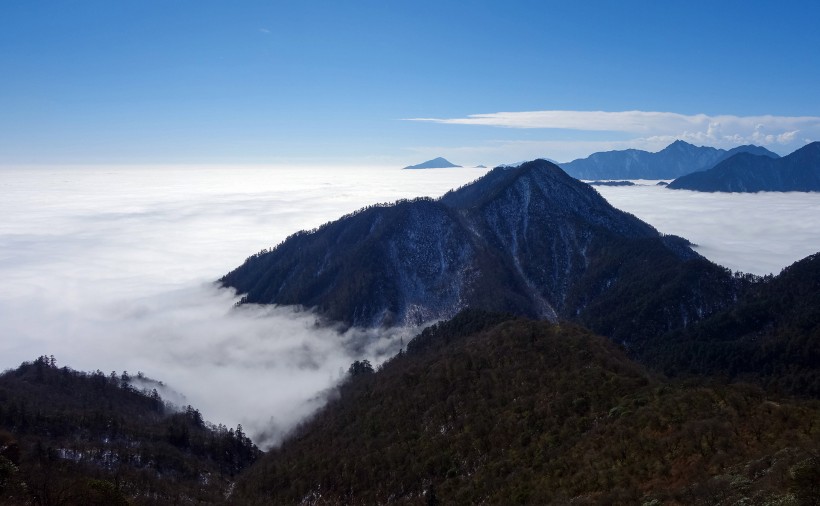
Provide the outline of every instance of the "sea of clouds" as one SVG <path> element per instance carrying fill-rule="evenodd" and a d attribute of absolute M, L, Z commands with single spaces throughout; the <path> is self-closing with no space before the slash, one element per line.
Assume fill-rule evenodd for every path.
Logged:
<path fill-rule="evenodd" d="M 376 364 L 395 353 L 419 329 L 395 329 L 381 332 L 320 326 L 312 313 L 284 307 L 233 306 L 238 297 L 230 290 L 218 288 L 213 282 L 261 249 L 273 246 L 295 231 L 316 226 L 367 205 L 423 195 L 436 196 L 482 175 L 487 169 L 460 168 L 443 171 L 405 171 L 394 169 L 318 168 L 144 167 L 63 167 L 0 170 L 0 217 L 0 330 L 0 368 L 7 369 L 46 353 L 75 369 L 141 373 L 162 381 L 185 397 L 171 394 L 174 402 L 193 404 L 213 423 L 240 424 L 261 445 L 275 444 L 283 434 L 323 402 L 325 392 L 340 380 L 354 360 L 366 358 Z"/>
<path fill-rule="evenodd" d="M 260 446 L 275 445 L 288 430 L 320 406 L 354 360 L 366 358 L 377 364 L 397 351 L 418 329 L 371 330 L 334 328 L 318 324 L 314 314 L 285 307 L 233 306 L 238 297 L 232 291 L 219 288 L 213 282 L 259 249 L 271 247 L 296 230 L 312 228 L 369 204 L 425 195 L 436 196 L 481 176 L 486 169 L 451 169 L 404 171 L 393 168 L 137 167 L 0 168 L 0 280 L 0 368 L 7 369 L 45 353 L 76 369 L 141 373 L 162 381 L 179 394 L 172 400 L 199 408 L 207 420 L 232 426 L 240 423 Z M 748 195 L 700 194 L 651 186 L 597 188 L 612 203 L 655 225 L 660 231 L 684 236 L 697 243 L 700 253 L 735 270 L 762 274 L 775 271 L 820 249 L 820 194 L 785 193 Z"/>
<path fill-rule="evenodd" d="M 598 186 L 594 187 L 614 206 L 633 214 L 656 227 L 660 232 L 684 237 L 696 245 L 694 249 L 707 258 L 732 270 L 762 275 L 771 273 L 777 274 L 788 265 L 820 250 L 820 193 L 797 192 L 713 193 L 669 189 L 656 185 L 657 181 L 636 181 L 637 186 Z"/>

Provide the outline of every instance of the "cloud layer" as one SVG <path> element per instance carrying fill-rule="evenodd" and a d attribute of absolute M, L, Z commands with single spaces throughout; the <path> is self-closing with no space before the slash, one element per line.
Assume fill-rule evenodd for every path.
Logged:
<path fill-rule="evenodd" d="M 322 393 L 337 382 L 353 360 L 367 358 L 376 364 L 393 353 L 414 334 L 415 328 L 376 333 L 355 329 L 344 332 L 316 325 L 316 318 L 308 311 L 297 312 L 292 308 L 248 307 L 233 309 L 237 298 L 232 291 L 216 288 L 212 282 L 242 262 L 246 256 L 278 242 L 298 229 L 311 228 L 368 204 L 421 195 L 438 195 L 482 175 L 481 169 L 456 169 L 444 172 L 384 170 L 224 168 L 70 168 L 2 171 L 5 198 L 0 201 L 0 275 L 5 280 L 0 295 L 0 368 L 10 368 L 43 354 L 54 354 L 61 364 L 84 370 L 143 372 L 170 385 L 214 423 L 242 424 L 258 443 L 271 444 L 323 401 Z"/>
<path fill-rule="evenodd" d="M 482 175 L 479 169 L 404 171 L 392 169 L 286 168 L 121 168 L 3 169 L 4 198 L 0 202 L 0 276 L 4 280 L 0 298 L 0 368 L 11 368 L 42 354 L 54 354 L 59 363 L 83 370 L 144 372 L 185 396 L 185 401 L 201 409 L 207 420 L 235 426 L 238 422 L 262 445 L 274 444 L 288 430 L 319 406 L 353 360 L 365 358 L 378 363 L 409 339 L 416 329 L 394 329 L 391 333 L 318 327 L 313 313 L 292 308 L 250 307 L 232 308 L 237 298 L 233 291 L 216 288 L 212 282 L 256 251 L 276 244 L 293 231 L 313 227 L 368 204 L 424 195 L 436 196 Z M 608 198 L 666 232 L 691 237 L 706 256 L 751 273 L 775 271 L 819 247 L 820 239 L 812 218 L 820 213 L 820 196 L 785 194 L 731 197 L 675 192 L 652 187 L 601 190 Z"/>
<path fill-rule="evenodd" d="M 820 193 L 780 192 L 748 193 L 711 193 L 682 190 L 669 190 L 649 182 L 641 182 L 646 185 L 626 187 L 595 187 L 614 206 L 631 213 L 653 225 L 661 232 L 685 237 L 697 245 L 695 249 L 710 260 L 732 269 L 761 275 L 780 272 L 781 268 L 820 250 L 820 229 L 815 218 L 820 215 Z"/>

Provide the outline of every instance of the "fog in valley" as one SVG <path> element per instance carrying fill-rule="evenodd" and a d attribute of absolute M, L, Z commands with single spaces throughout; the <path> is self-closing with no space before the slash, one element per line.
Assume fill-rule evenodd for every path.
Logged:
<path fill-rule="evenodd" d="M 820 251 L 820 193 L 796 192 L 728 193 L 712 193 L 683 190 L 671 190 L 656 185 L 657 181 L 636 181 L 636 186 L 596 186 L 597 190 L 615 207 L 631 213 L 656 227 L 660 232 L 684 237 L 695 245 L 695 250 L 709 259 L 733 270 L 761 275 L 778 273 L 793 262 Z"/>
<path fill-rule="evenodd" d="M 0 202 L 0 276 L 4 280 L 0 298 L 0 367 L 5 369 L 47 353 L 72 369 L 139 372 L 162 381 L 185 398 L 172 394 L 169 399 L 197 406 L 208 420 L 233 426 L 239 423 L 261 445 L 275 443 L 282 433 L 322 403 L 325 391 L 336 383 L 354 360 L 365 358 L 376 364 L 396 352 L 418 329 L 397 329 L 387 333 L 351 329 L 344 333 L 318 324 L 312 313 L 286 308 L 233 306 L 238 299 L 231 290 L 217 288 L 213 282 L 260 249 L 274 246 L 292 232 L 313 227 L 370 204 L 423 195 L 436 196 L 482 175 L 487 169 L 450 169 L 446 171 L 403 171 L 394 169 L 300 168 L 59 167 L 51 168 L 1 169 L 3 198 Z"/>
<path fill-rule="evenodd" d="M 370 204 L 420 196 L 436 196 L 481 176 L 486 169 L 448 169 L 405 171 L 392 168 L 70 167 L 47 168 L 1 169 L 0 275 L 4 286 L 0 294 L 0 367 L 7 369 L 43 354 L 56 356 L 58 363 L 80 370 L 141 372 L 166 384 L 181 396 L 171 399 L 198 407 L 209 421 L 234 426 L 240 422 L 257 443 L 268 447 L 319 405 L 354 360 L 365 358 L 377 363 L 394 354 L 418 329 L 398 329 L 382 332 L 321 326 L 310 312 L 284 307 L 233 306 L 238 298 L 231 290 L 217 288 L 213 282 L 256 251 L 276 245 L 292 232 L 313 227 Z M 760 274 L 773 272 L 820 249 L 820 194 L 704 194 L 647 186 L 597 188 L 611 203 L 651 223 L 662 232 L 688 237 L 703 255 L 731 269 Z"/>

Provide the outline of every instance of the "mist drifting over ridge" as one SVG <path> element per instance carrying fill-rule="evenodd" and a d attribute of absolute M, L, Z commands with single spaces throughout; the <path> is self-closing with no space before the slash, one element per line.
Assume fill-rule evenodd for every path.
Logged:
<path fill-rule="evenodd" d="M 179 391 L 210 420 L 234 426 L 240 422 L 261 445 L 272 442 L 322 401 L 316 396 L 336 383 L 353 360 L 367 358 L 376 363 L 396 351 L 411 330 L 401 329 L 375 337 L 353 328 L 343 333 L 331 327 L 319 327 L 310 311 L 295 312 L 292 308 L 232 308 L 238 298 L 231 290 L 217 289 L 213 281 L 255 251 L 273 245 L 295 231 L 316 226 L 366 205 L 424 194 L 436 195 L 478 177 L 483 171 L 462 168 L 455 172 L 402 176 L 401 171 L 343 169 L 181 168 L 72 168 L 3 170 L 6 193 L 0 207 L 5 219 L 0 226 L 0 269 L 6 281 L 0 299 L 0 322 L 5 338 L 0 345 L 3 369 L 43 354 L 55 354 L 59 363 L 86 370 L 141 371 Z"/>
<path fill-rule="evenodd" d="M 232 308 L 238 297 L 232 291 L 216 288 L 213 281 L 256 251 L 270 247 L 297 230 L 308 229 L 369 204 L 425 195 L 436 196 L 481 176 L 484 170 L 402 171 L 393 169 L 287 168 L 142 168 L 74 168 L 2 171 L 7 195 L 0 205 L 5 220 L 0 226 L 0 269 L 6 290 L 0 293 L 0 324 L 6 337 L 0 347 L 5 369 L 42 354 L 54 354 L 60 363 L 76 368 L 141 371 L 179 391 L 211 421 L 243 426 L 262 445 L 270 444 L 322 403 L 322 393 L 335 384 L 353 360 L 367 358 L 377 363 L 396 351 L 413 333 L 413 329 L 397 329 L 389 333 L 318 326 L 310 311 L 255 306 Z M 700 253 L 731 268 L 756 273 L 774 272 L 820 247 L 820 233 L 809 218 L 820 210 L 820 196 L 808 193 L 802 201 L 791 194 L 749 196 L 695 195 L 652 187 L 598 189 L 614 205 L 637 215 L 663 232 L 681 235 L 700 245 Z"/>

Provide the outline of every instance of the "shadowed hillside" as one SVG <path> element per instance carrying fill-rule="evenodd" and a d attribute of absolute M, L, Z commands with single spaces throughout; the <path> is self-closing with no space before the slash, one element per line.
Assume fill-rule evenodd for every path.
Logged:
<path fill-rule="evenodd" d="M 720 386 L 694 382 L 679 385 L 653 376 L 628 358 L 609 341 L 569 324 L 549 324 L 469 311 L 425 331 L 401 354 L 376 373 L 362 367 L 340 388 L 338 397 L 276 450 L 272 451 L 239 480 L 235 497 L 242 504 L 642 504 L 693 504 L 778 503 L 810 504 L 820 472 L 820 404 L 773 399 L 749 385 Z"/>
<path fill-rule="evenodd" d="M 781 391 L 820 398 L 820 274 L 820 252 L 786 267 L 777 277 L 769 277 L 754 286 L 736 305 L 684 330 L 673 332 L 662 340 L 666 343 L 647 354 L 646 361 L 670 373 L 702 374 L 750 380 Z"/>
<path fill-rule="evenodd" d="M 609 205 L 593 188 L 574 179 L 546 160 L 538 160 L 513 168 L 497 168 L 475 182 L 448 193 L 438 200 L 423 199 L 367 208 L 311 231 L 294 234 L 272 250 L 259 252 L 219 281 L 243 294 L 242 302 L 310 306 L 326 317 L 352 325 L 369 326 L 413 324 L 450 317 L 466 306 L 554 320 L 560 317 L 577 320 L 610 337 L 640 349 L 644 341 L 725 308 L 743 285 L 726 270 L 700 257 L 680 238 L 662 236 L 651 226 Z"/>
<path fill-rule="evenodd" d="M 0 504 L 68 505 L 169 504 L 214 504 L 222 502 L 236 476 L 261 454 L 238 426 L 235 430 L 205 422 L 197 410 L 189 406 L 178 411 L 162 401 L 156 391 L 142 392 L 132 388 L 128 375 L 106 375 L 99 371 L 89 374 L 55 366 L 53 358 L 42 357 L 0 375 Z M 141 378 L 142 383 L 152 383 L 146 378 Z"/>
<path fill-rule="evenodd" d="M 683 189 L 710 192 L 735 192 L 790 191 L 813 192 L 820 191 L 820 142 L 813 142 L 784 157 L 775 159 L 749 153 L 741 153 L 727 159 L 708 170 L 683 176 L 666 185 L 670 189 Z"/>

